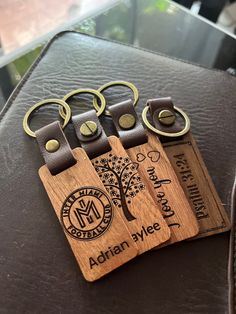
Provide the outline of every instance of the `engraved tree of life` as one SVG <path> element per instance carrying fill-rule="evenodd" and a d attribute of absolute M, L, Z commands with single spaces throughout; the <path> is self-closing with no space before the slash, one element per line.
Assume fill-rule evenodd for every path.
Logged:
<path fill-rule="evenodd" d="M 139 192 L 145 188 L 138 173 L 137 174 L 138 164 L 133 162 L 127 157 L 119 157 L 109 153 L 109 158 L 103 158 L 99 160 L 96 160 L 93 164 L 100 178 L 110 195 L 114 204 L 121 208 L 122 208 L 125 217 L 129 221 L 136 219 L 130 211 L 127 204 L 131 204 L 132 200 Z"/>

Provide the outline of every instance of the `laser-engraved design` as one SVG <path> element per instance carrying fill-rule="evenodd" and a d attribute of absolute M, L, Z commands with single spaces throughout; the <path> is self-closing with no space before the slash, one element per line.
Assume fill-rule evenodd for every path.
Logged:
<path fill-rule="evenodd" d="M 102 158 L 93 162 L 96 171 L 98 172 L 99 176 L 110 195 L 112 199 L 113 203 L 119 207 L 122 207 L 124 215 L 128 221 L 136 219 L 130 211 L 128 205 L 131 204 L 132 200 L 141 190 L 145 189 L 145 186 L 142 181 L 137 171 L 138 167 L 138 163 L 134 163 L 127 157 L 119 157 L 113 154 L 109 154 L 109 158 Z"/>
<path fill-rule="evenodd" d="M 95 204 L 94 205 L 94 201 L 88 201 L 87 204 L 83 201 L 85 200 L 83 199 L 78 202 L 80 207 L 79 208 L 77 207 L 75 208 L 74 213 L 79 223 L 81 228 L 83 228 L 86 226 L 86 222 L 84 221 L 83 217 L 84 215 L 87 219 L 88 224 L 92 224 L 95 220 L 100 218 L 101 216 Z"/>
<path fill-rule="evenodd" d="M 83 187 L 73 192 L 73 193 L 68 196 L 63 205 L 61 211 L 61 220 L 64 227 L 67 233 L 68 233 L 73 237 L 79 240 L 91 240 L 96 238 L 100 236 L 107 230 L 111 223 L 112 219 L 112 206 L 111 202 L 108 197 L 103 191 L 98 188 L 94 187 Z"/>

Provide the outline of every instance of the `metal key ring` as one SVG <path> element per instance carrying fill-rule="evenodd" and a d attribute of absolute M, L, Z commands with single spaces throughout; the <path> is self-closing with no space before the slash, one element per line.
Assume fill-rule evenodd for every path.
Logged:
<path fill-rule="evenodd" d="M 26 113 L 23 120 L 23 128 L 26 133 L 30 136 L 32 137 L 36 137 L 35 132 L 32 131 L 29 126 L 29 119 L 32 113 L 38 108 L 48 104 L 57 104 L 61 107 L 63 107 L 66 113 L 64 118 L 64 122 L 62 126 L 62 128 L 66 128 L 65 127 L 68 123 L 71 117 L 71 110 L 68 104 L 62 100 L 58 99 L 47 99 L 37 103 L 30 108 Z"/>
<path fill-rule="evenodd" d="M 169 137 L 177 137 L 182 136 L 188 132 L 190 128 L 190 121 L 186 113 L 178 107 L 174 106 L 174 110 L 178 113 L 179 113 L 182 118 L 183 118 L 185 122 L 185 126 L 184 127 L 181 131 L 173 133 L 169 133 L 161 131 L 157 129 L 148 121 L 147 117 L 147 113 L 149 109 L 149 106 L 145 106 L 142 112 L 142 117 L 143 121 L 148 128 L 152 131 L 159 135 Z"/>
<path fill-rule="evenodd" d="M 99 88 L 97 90 L 101 93 L 110 87 L 115 86 L 123 86 L 127 87 L 133 92 L 134 98 L 133 106 L 135 107 L 137 104 L 139 97 L 139 93 L 137 87 L 133 84 L 129 82 L 123 81 L 112 81 L 103 85 Z M 93 101 L 93 105 L 97 111 L 100 107 L 98 103 L 96 98 L 94 98 Z M 104 114 L 108 116 L 112 116 L 111 115 L 108 110 L 105 110 Z"/>
<path fill-rule="evenodd" d="M 106 106 L 106 101 L 104 97 L 99 91 L 92 89 L 76 89 L 78 90 L 74 90 L 64 96 L 63 99 L 64 102 L 67 102 L 68 99 L 76 95 L 83 94 L 92 94 L 93 96 L 97 96 L 93 99 L 96 99 L 96 97 L 100 100 L 101 104 L 101 107 L 98 107 L 97 113 L 96 113 L 98 117 L 102 114 Z M 59 109 L 59 113 L 62 118 L 64 119 L 65 117 L 65 111 L 63 107 L 60 107 Z"/>

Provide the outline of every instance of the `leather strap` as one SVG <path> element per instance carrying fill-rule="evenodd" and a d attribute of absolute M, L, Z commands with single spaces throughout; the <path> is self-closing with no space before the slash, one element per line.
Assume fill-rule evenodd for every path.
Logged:
<path fill-rule="evenodd" d="M 163 97 L 165 98 L 160 98 L 147 100 L 147 104 L 145 105 L 149 106 L 151 119 L 153 124 L 158 130 L 169 133 L 174 133 L 179 132 L 182 128 L 180 121 L 176 115 L 171 97 Z M 166 109 L 172 112 L 176 117 L 176 118 L 175 122 L 171 125 L 165 125 L 161 124 L 158 118 L 160 112 Z M 158 137 L 162 143 L 164 143 L 172 141 L 176 139 L 176 138 L 165 137 L 160 135 L 158 135 Z M 178 139 L 182 138 L 183 137 L 178 137 Z"/>
<path fill-rule="evenodd" d="M 117 132 L 123 145 L 126 149 L 146 143 L 148 141 L 145 129 L 144 128 L 138 117 L 134 108 L 132 100 L 127 100 L 111 106 L 109 107 L 109 111 L 111 115 Z M 129 114 L 133 116 L 135 119 L 135 123 L 133 127 L 129 129 L 125 129 L 120 126 L 119 120 L 121 116 L 126 115 L 124 114 Z"/>
<path fill-rule="evenodd" d="M 102 126 L 101 125 L 95 110 L 91 110 L 72 117 L 72 121 L 75 129 L 78 140 L 79 140 L 82 147 L 86 152 L 90 159 L 92 159 L 107 152 L 111 150 L 111 146 L 110 145 L 107 137 Z M 89 136 L 85 136 L 81 133 L 80 129 L 82 125 L 83 124 L 87 122 L 87 121 L 91 121 L 95 122 L 97 126 L 97 130 L 96 131 L 93 135 Z"/>
<path fill-rule="evenodd" d="M 176 118 L 175 123 L 171 125 L 167 126 L 160 123 L 158 119 L 159 113 L 163 110 L 167 109 L 171 111 L 175 116 L 176 114 L 174 110 L 174 106 L 171 97 L 164 97 L 166 98 L 151 99 L 147 101 L 147 105 L 149 106 L 150 110 L 150 114 L 154 125 L 157 129 L 162 131 L 164 132 L 173 133 L 178 132 L 182 129 Z"/>
<path fill-rule="evenodd" d="M 52 175 L 55 175 L 68 168 L 74 165 L 76 162 L 69 144 L 60 125 L 59 120 L 39 129 L 35 132 L 37 141 L 41 152 L 48 168 Z M 49 140 L 55 140 L 59 142 L 59 148 L 55 152 L 51 152 L 47 151 L 45 145 Z"/>

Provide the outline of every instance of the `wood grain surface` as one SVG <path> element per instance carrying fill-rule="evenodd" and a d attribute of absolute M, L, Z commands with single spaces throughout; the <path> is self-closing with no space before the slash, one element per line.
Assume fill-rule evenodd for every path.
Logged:
<path fill-rule="evenodd" d="M 93 281 L 108 273 L 135 257 L 138 253 L 137 247 L 130 234 L 118 211 L 113 204 L 84 150 L 80 148 L 76 148 L 73 153 L 78 163 L 53 177 L 45 165 L 39 169 L 39 174 L 42 181 L 64 231 L 72 250 L 84 276 L 89 281 Z"/>
<path fill-rule="evenodd" d="M 133 162 L 139 163 L 139 172 L 142 179 L 147 187 L 155 202 L 157 210 L 161 210 L 161 212 L 171 230 L 171 238 L 165 245 L 170 244 L 190 238 L 196 235 L 199 231 L 198 224 L 194 214 L 193 213 L 183 189 L 180 184 L 173 168 L 160 142 L 156 136 L 148 132 L 148 143 L 133 147 L 127 150 L 128 154 Z"/>
<path fill-rule="evenodd" d="M 171 142 L 164 144 L 165 151 L 176 173 L 188 199 L 194 213 L 197 218 L 200 230 L 199 234 L 194 238 L 199 238 L 227 231 L 230 229 L 230 221 L 217 193 L 213 183 L 209 175 L 196 143 L 192 135 L 187 133 L 181 140 Z"/>
<path fill-rule="evenodd" d="M 102 181 L 110 195 L 113 201 L 113 203 L 117 205 L 120 213 L 128 228 L 138 248 L 140 254 L 165 242 L 170 238 L 170 230 L 167 225 L 149 192 L 148 187 L 143 183 L 139 173 L 138 164 L 133 164 L 123 147 L 119 139 L 114 136 L 109 136 L 109 140 L 112 150 L 100 156 L 93 159 L 92 162 Z"/>

